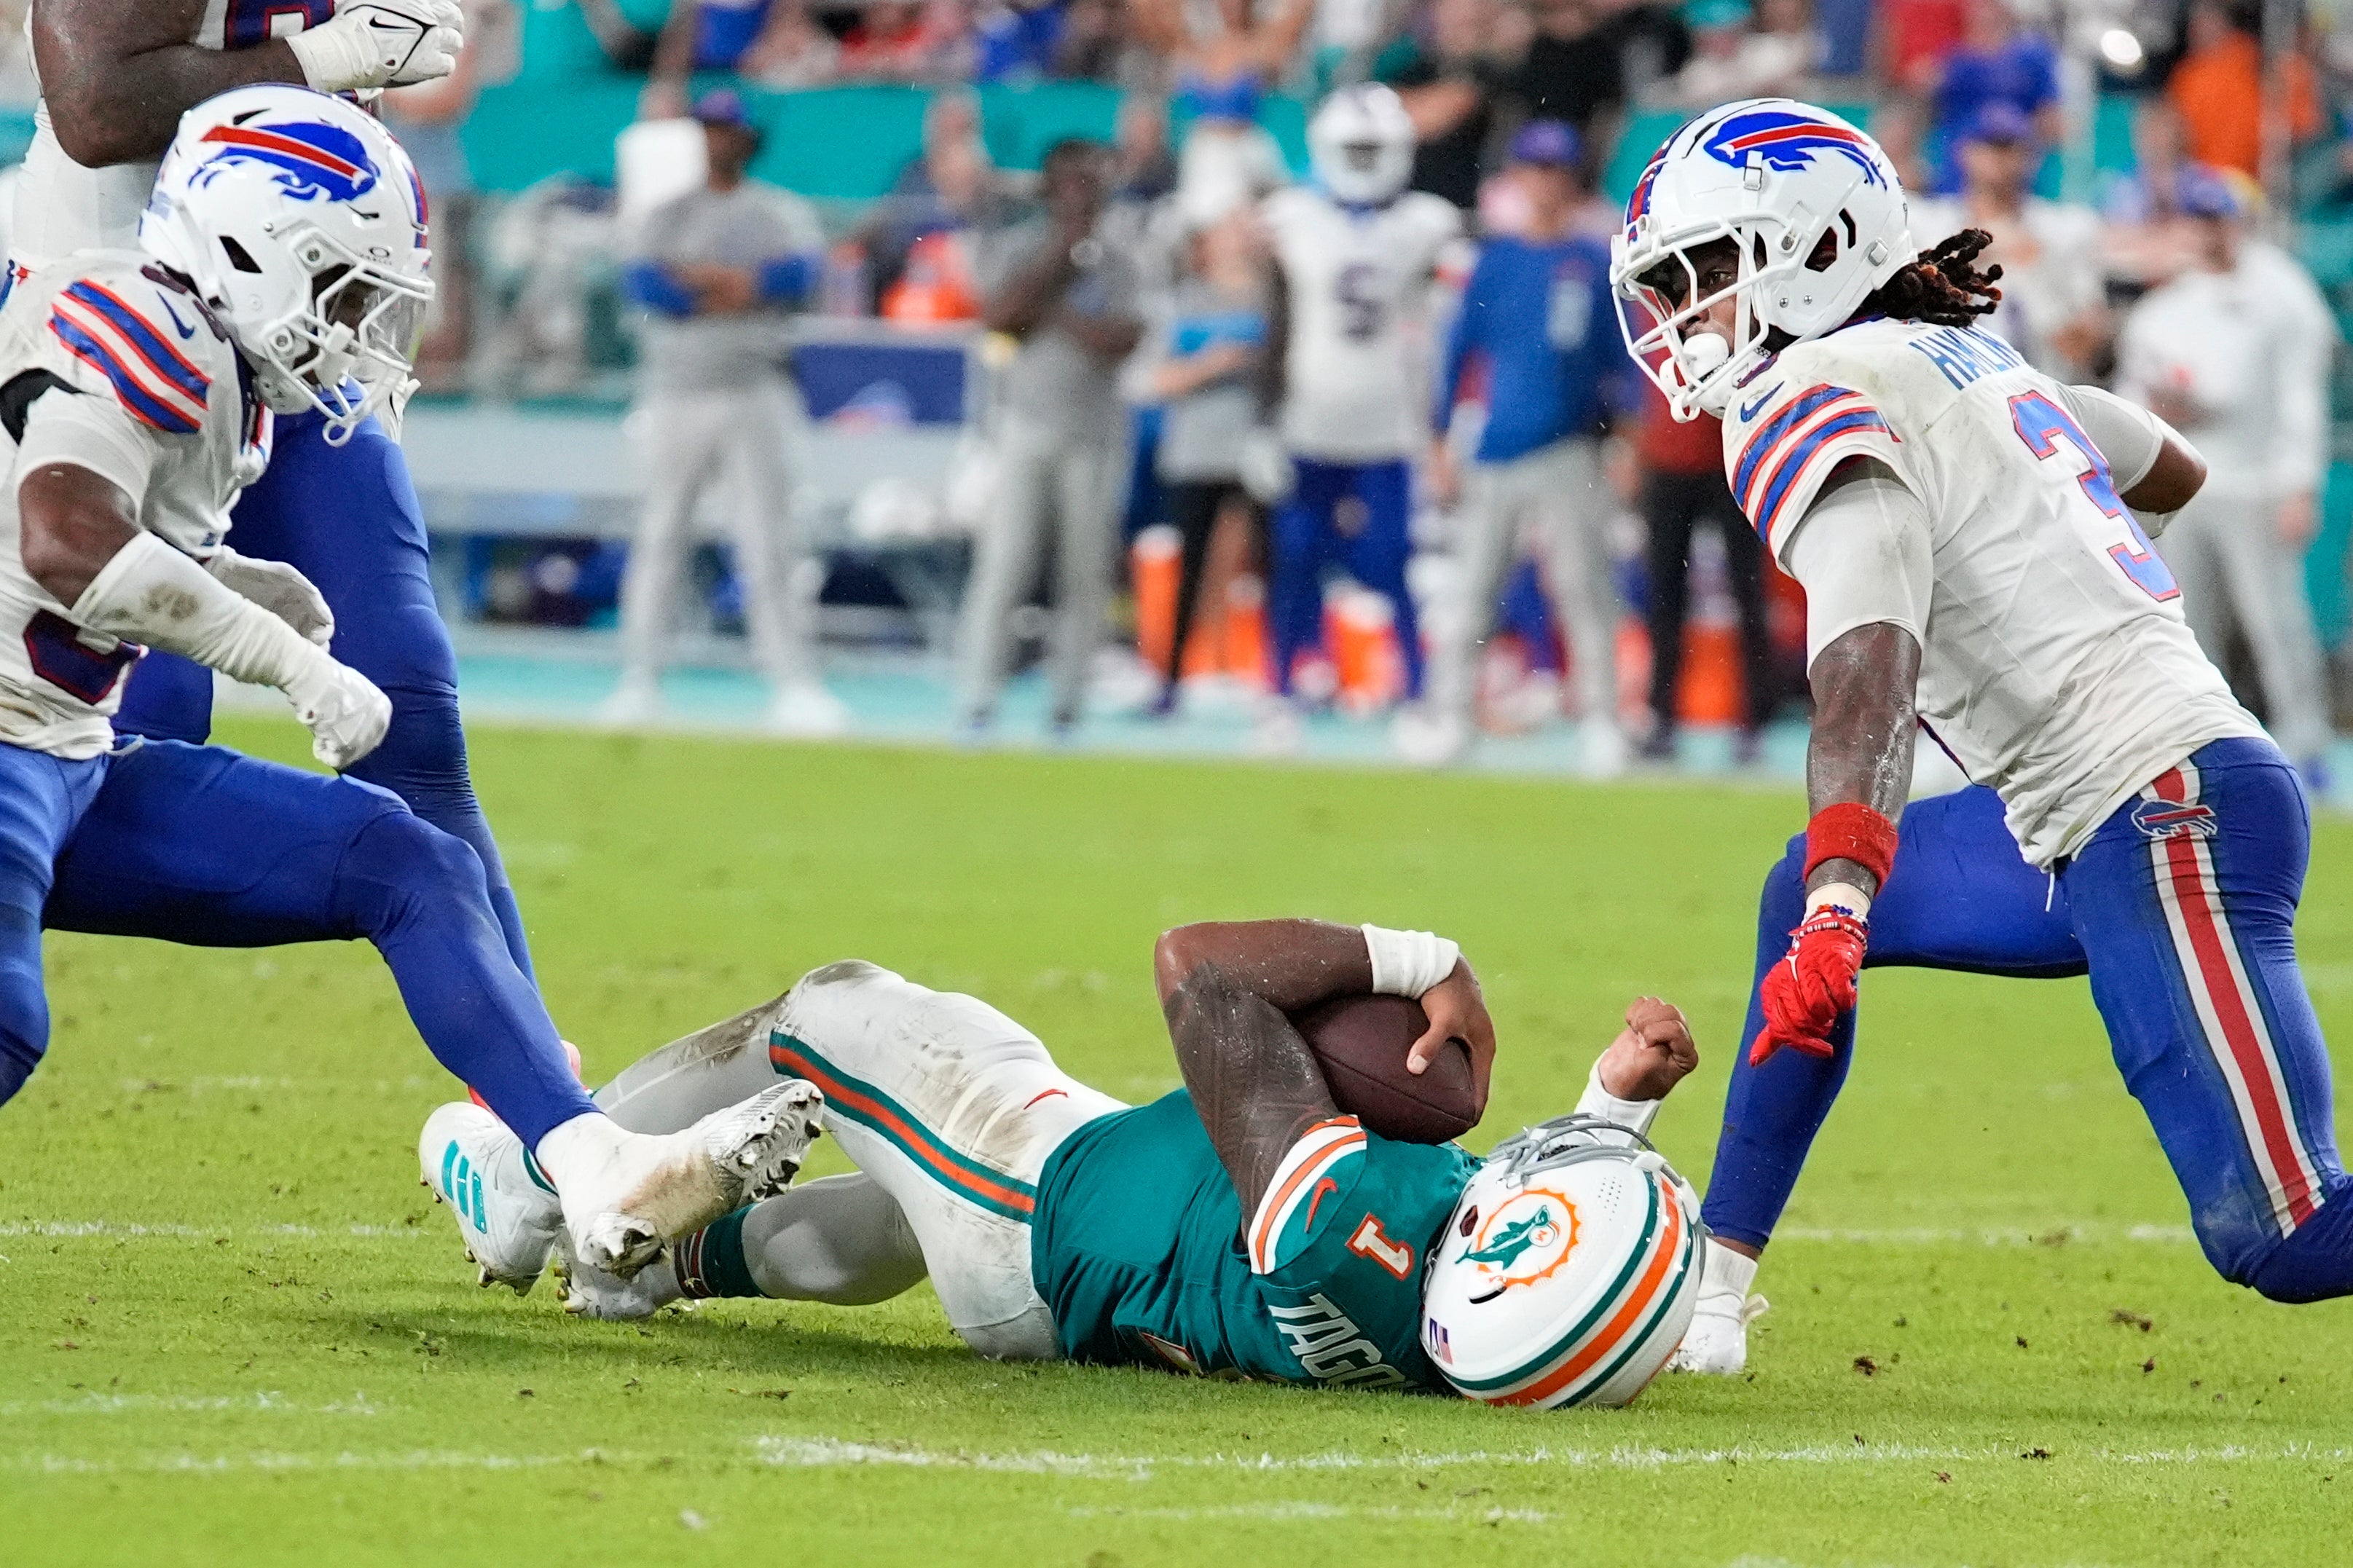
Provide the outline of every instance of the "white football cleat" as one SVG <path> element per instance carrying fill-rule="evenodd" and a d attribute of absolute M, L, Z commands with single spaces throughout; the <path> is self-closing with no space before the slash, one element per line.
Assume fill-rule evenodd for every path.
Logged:
<path fill-rule="evenodd" d="M 627 1136 L 615 1142 L 592 1178 L 562 1194 L 565 1222 L 580 1261 L 626 1280 L 650 1262 L 667 1242 L 702 1228 L 747 1203 L 782 1192 L 798 1172 L 810 1143 L 819 1136 L 823 1095 L 813 1084 L 794 1079 L 712 1114 L 678 1134 Z"/>
<path fill-rule="evenodd" d="M 1666 1370 L 1712 1375 L 1736 1375 L 1746 1369 L 1747 1326 L 1770 1307 L 1765 1297 L 1749 1294 L 1747 1288 L 1754 1280 L 1758 1261 L 1709 1238 L 1702 1288 L 1689 1328 Z"/>
<path fill-rule="evenodd" d="M 420 1135 L 418 1153 L 423 1182 L 453 1208 L 468 1258 L 480 1268 L 481 1285 L 503 1284 L 526 1295 L 545 1268 L 562 1215 L 554 1187 L 533 1168 L 519 1139 L 491 1111 L 469 1100 L 442 1105 L 429 1117 Z"/>
<path fill-rule="evenodd" d="M 666 1251 L 640 1268 L 633 1278 L 624 1279 L 584 1262 L 572 1246 L 568 1233 L 559 1232 L 554 1267 L 558 1278 L 564 1310 L 575 1316 L 602 1321 L 630 1321 L 643 1320 L 670 1302 L 684 1299 L 673 1267 Z"/>
<path fill-rule="evenodd" d="M 852 713 L 848 705 L 815 679 L 805 679 L 786 684 L 775 693 L 766 710 L 765 726 L 772 733 L 789 738 L 828 738 L 847 734 L 852 727 Z"/>

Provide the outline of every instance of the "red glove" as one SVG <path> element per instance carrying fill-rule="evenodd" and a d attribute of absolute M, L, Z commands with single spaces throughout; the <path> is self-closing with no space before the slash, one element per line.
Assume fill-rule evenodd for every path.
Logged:
<path fill-rule="evenodd" d="M 1792 933 L 1788 953 L 1766 974 L 1759 993 L 1766 1026 L 1750 1047 L 1749 1064 L 1759 1067 L 1784 1045 L 1819 1058 L 1831 1058 L 1835 1052 L 1829 1037 L 1839 1017 L 1857 1005 L 1859 973 L 1867 946 L 1868 921 L 1828 904 L 1809 915 Z"/>

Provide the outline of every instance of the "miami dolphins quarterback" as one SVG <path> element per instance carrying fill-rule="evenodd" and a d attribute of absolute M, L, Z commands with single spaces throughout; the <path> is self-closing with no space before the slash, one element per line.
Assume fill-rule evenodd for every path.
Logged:
<path fill-rule="evenodd" d="M 639 1317 L 679 1297 L 760 1296 L 862 1305 L 896 1295 L 930 1274 L 953 1328 L 984 1356 L 1155 1365 L 1188 1373 L 1366 1389 L 1418 1389 L 1514 1405 L 1622 1404 L 1638 1394 L 1680 1342 L 1699 1287 L 1697 1200 L 1641 1135 L 1697 1055 L 1681 1012 L 1644 997 L 1596 1065 L 1577 1112 L 1508 1139 L 1483 1162 L 1461 1148 L 1394 1142 L 1340 1112 L 1291 1016 L 1333 997 L 1377 992 L 1419 997 L 1431 1026 L 1408 1059 L 1423 1061 L 1451 1037 L 1472 1045 L 1482 1106 L 1495 1044 L 1477 980 L 1453 943 L 1430 934 L 1291 920 L 1187 926 L 1165 934 L 1155 955 L 1158 991 L 1187 1088 L 1133 1110 L 1062 1073 L 1033 1035 L 977 998 L 934 992 L 866 962 L 813 970 L 782 997 L 651 1053 L 597 1094 L 601 1108 L 631 1130 L 670 1129 L 790 1078 L 824 1091 L 824 1124 L 860 1167 L 736 1211 L 626 1283 L 567 1260 L 568 1307 L 593 1317 Z M 435 1112 L 419 1146 L 427 1178 L 466 1195 L 477 1259 L 516 1280 L 537 1275 L 562 1223 L 495 1118 L 463 1102 Z"/>

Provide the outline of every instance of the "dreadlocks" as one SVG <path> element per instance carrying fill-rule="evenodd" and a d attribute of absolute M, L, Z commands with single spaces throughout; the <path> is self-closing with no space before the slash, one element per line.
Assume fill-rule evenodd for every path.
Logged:
<path fill-rule="evenodd" d="M 1996 309 L 2003 294 L 1996 285 L 2004 274 L 2000 264 L 1978 270 L 1973 261 L 1991 242 L 1990 234 L 1981 229 L 1965 229 L 1940 242 L 1865 299 L 1858 313 L 1946 326 L 1964 326 Z"/>

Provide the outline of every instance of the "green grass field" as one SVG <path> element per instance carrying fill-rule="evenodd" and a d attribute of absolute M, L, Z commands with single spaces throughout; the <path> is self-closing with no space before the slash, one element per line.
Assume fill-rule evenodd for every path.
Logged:
<path fill-rule="evenodd" d="M 415 1040 L 376 956 L 362 945 L 225 953 L 74 937 L 51 943 L 52 1058 L 0 1121 L 0 1563 L 1036 1563 L 1486 1562 L 1631 1563 L 2309 1563 L 2353 1556 L 2353 1310 L 2273 1307 L 2211 1275 L 2152 1138 L 2116 1079 L 2084 984 L 1874 975 L 1858 1068 L 1766 1267 L 1748 1379 L 1659 1382 L 1629 1411 L 1551 1414 L 1193 1381 L 1152 1373 L 984 1364 L 951 1339 L 927 1290 L 864 1311 L 730 1302 L 634 1326 L 571 1322 L 546 1285 L 527 1301 L 476 1289 L 448 1219 L 416 1184 L 415 1133 L 452 1087 Z M 1134 1100 L 1176 1082 L 1148 984 L 1152 936 L 1182 920 L 1299 912 L 1433 928 L 1459 938 L 1482 970 L 1504 1045 L 1494 1107 L 1473 1143 L 1568 1106 L 1627 996 L 1658 990 L 1688 1007 L 1708 1058 L 1659 1122 L 1663 1147 L 1703 1184 L 1746 983 L 1757 880 L 1803 813 L 1796 795 L 491 731 L 476 736 L 476 766 L 525 904 L 545 991 L 596 1075 L 849 954 L 986 996 L 1031 1026 L 1080 1077 Z M 2353 826 L 2322 824 L 2301 939 L 2325 1024 L 2353 1040 Z M 284 755 L 291 727 L 239 722 L 224 738 Z"/>

